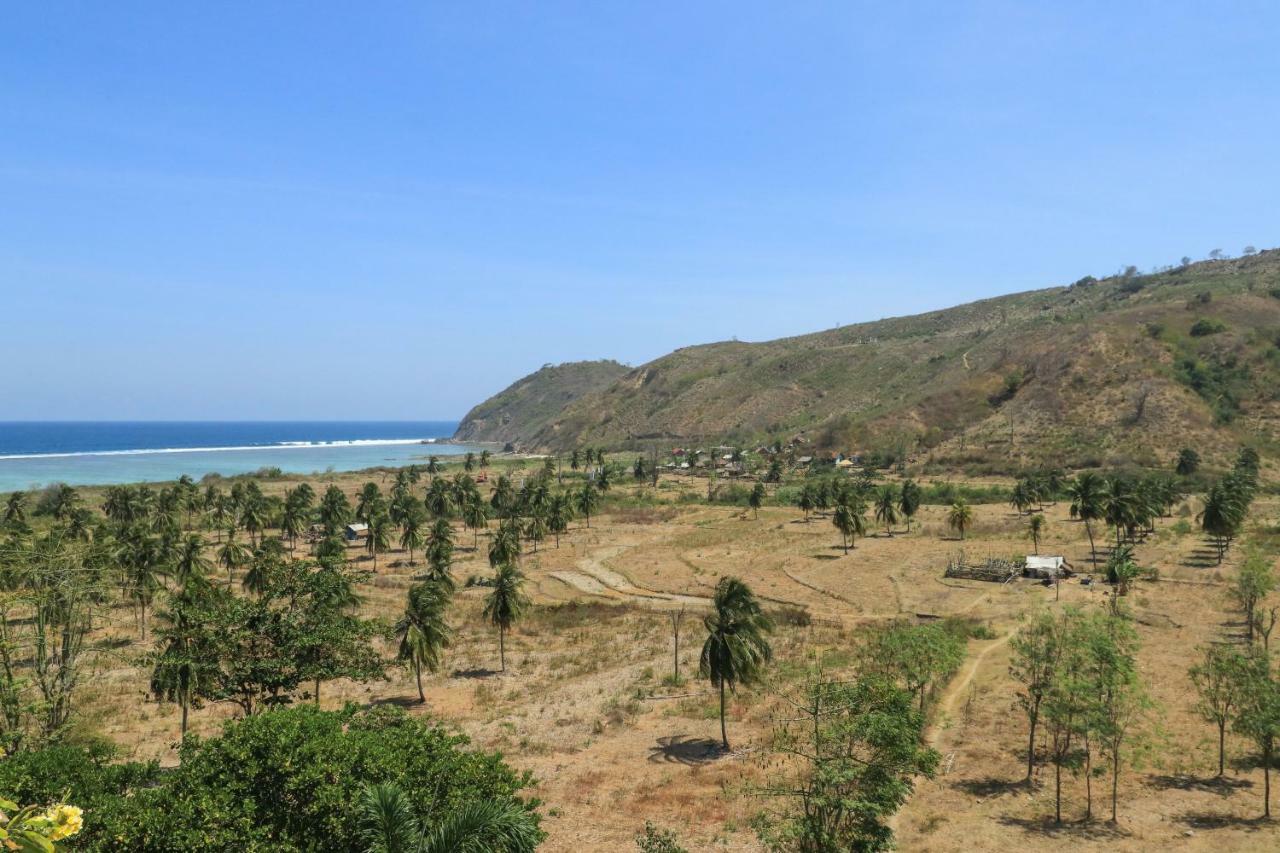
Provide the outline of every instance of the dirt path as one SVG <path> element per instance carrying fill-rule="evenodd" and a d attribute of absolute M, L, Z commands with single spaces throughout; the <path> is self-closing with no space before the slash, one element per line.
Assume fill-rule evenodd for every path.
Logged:
<path fill-rule="evenodd" d="M 979 668 L 991 652 L 1007 644 L 1013 637 L 1015 632 L 1011 631 L 1003 636 L 987 644 L 975 655 L 966 662 L 959 675 L 952 680 L 937 702 L 932 723 L 925 728 L 924 741 L 929 747 L 936 748 L 945 728 L 945 722 L 950 719 L 957 699 L 971 683 Z M 897 835 L 900 816 L 909 803 L 905 803 L 885 821 L 890 829 Z"/>
<path fill-rule="evenodd" d="M 997 639 L 990 642 L 968 661 L 958 676 L 954 678 L 937 702 L 933 723 L 926 729 L 925 740 L 931 746 L 936 746 L 944 729 L 943 723 L 951 717 L 955 701 L 971 683 L 979 667 L 990 653 L 1010 642 L 1014 635 L 1012 631 Z"/>
<path fill-rule="evenodd" d="M 606 598 L 648 604 L 665 604 L 707 607 L 711 606 L 711 599 L 707 597 L 661 592 L 638 586 L 624 575 L 606 566 L 603 561 L 615 558 L 634 546 L 627 545 L 605 548 L 578 561 L 576 570 L 563 570 L 548 572 L 550 576 L 581 592 Z"/>

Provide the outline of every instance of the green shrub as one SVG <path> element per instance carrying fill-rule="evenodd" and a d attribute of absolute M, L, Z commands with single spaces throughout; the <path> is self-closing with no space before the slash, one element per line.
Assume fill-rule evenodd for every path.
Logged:
<path fill-rule="evenodd" d="M 1208 336 L 1226 331 L 1227 325 L 1220 320 L 1208 318 L 1199 318 L 1191 327 L 1189 331 L 1190 335 L 1194 337 L 1203 337 Z"/>
<path fill-rule="evenodd" d="M 44 751 L 19 759 L 28 763 L 22 771 L 9 770 L 14 759 L 5 762 L 0 774 L 13 772 L 19 791 L 56 791 L 86 808 L 85 831 L 77 840 L 77 850 L 185 851 L 194 850 L 358 851 L 364 848 L 351 830 L 355 800 L 367 784 L 394 783 L 405 792 L 418 815 L 442 817 L 469 803 L 515 800 L 532 779 L 508 768 L 498 755 L 467 750 L 468 739 L 388 706 L 360 712 L 353 706 L 337 712 L 299 706 L 262 713 L 228 724 L 219 738 L 189 737 L 181 749 L 182 765 L 160 775 L 152 765 L 105 766 L 91 753 Z M 39 770 L 41 780 L 22 783 L 23 775 Z"/>

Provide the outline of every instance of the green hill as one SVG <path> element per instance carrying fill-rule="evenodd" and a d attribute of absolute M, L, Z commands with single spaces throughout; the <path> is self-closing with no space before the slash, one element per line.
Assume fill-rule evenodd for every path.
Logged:
<path fill-rule="evenodd" d="M 1164 464 L 1181 446 L 1194 445 L 1210 459 L 1244 441 L 1267 444 L 1276 442 L 1280 368 L 1280 250 L 1243 258 L 1202 262 L 1148 275 L 1131 274 L 994 298 L 931 313 L 877 321 L 763 343 L 725 342 L 684 348 L 621 375 L 606 386 L 577 395 L 555 415 L 513 419 L 503 427 L 526 447 L 560 449 L 579 444 L 614 446 L 713 438 L 744 443 L 803 435 L 815 448 L 900 456 L 974 470 L 1004 470 L 1024 464 Z"/>
<path fill-rule="evenodd" d="M 627 366 L 612 360 L 570 362 L 558 365 L 545 365 L 534 373 L 519 380 L 471 410 L 460 423 L 454 435 L 454 440 L 467 441 L 520 442 L 536 430 L 544 427 L 569 405 L 583 395 L 606 387 L 629 370 Z"/>

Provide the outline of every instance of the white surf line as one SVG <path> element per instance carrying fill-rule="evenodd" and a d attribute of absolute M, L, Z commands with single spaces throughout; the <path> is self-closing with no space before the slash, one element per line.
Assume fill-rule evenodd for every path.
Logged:
<path fill-rule="evenodd" d="M 161 448 L 35 453 L 0 455 L 0 460 L 46 459 L 63 458 L 165 454 L 232 452 L 268 450 L 327 449 L 362 447 L 418 445 L 436 440 L 415 438 L 411 439 L 364 439 L 309 442 L 301 441 L 259 445 L 223 446 L 181 448 Z"/>

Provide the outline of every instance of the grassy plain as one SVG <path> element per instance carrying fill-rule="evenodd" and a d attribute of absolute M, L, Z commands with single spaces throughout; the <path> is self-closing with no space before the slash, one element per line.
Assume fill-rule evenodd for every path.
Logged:
<path fill-rule="evenodd" d="M 522 557 L 535 607 L 508 639 L 508 670 L 497 673 L 497 635 L 480 617 L 484 588 L 460 588 L 451 615 L 458 634 L 443 672 L 426 680 L 427 703 L 419 706 L 410 672 L 394 669 L 385 683 L 327 685 L 321 703 L 396 703 L 447 722 L 536 776 L 551 852 L 628 848 L 646 820 L 674 829 L 689 850 L 758 850 L 752 819 L 780 805 L 758 796 L 755 786 L 781 769 L 766 751 L 781 693 L 820 658 L 828 672 L 846 669 L 865 626 L 885 620 L 961 616 L 985 627 L 984 639 L 970 639 L 966 663 L 940 697 L 930 735 L 943 757 L 941 773 L 922 784 L 896 820 L 902 850 L 1106 848 L 1133 852 L 1159 846 L 1190 850 L 1263 849 L 1280 846 L 1276 825 L 1260 823 L 1262 774 L 1244 743 L 1231 739 L 1228 778 L 1215 783 L 1216 732 L 1193 715 L 1188 669 L 1205 643 L 1237 640 L 1242 626 L 1225 593 L 1240 556 L 1234 548 L 1220 568 L 1193 524 L 1197 500 L 1189 499 L 1137 549 L 1140 564 L 1157 569 L 1160 580 L 1142 580 L 1128 598 L 1142 639 L 1140 671 L 1159 705 L 1157 743 L 1146 763 L 1122 775 L 1119 825 L 1106 824 L 1105 779 L 1093 779 L 1095 820 L 1083 822 L 1085 779 L 1068 777 L 1064 826 L 1052 825 L 1052 776 L 1044 769 L 1036 788 L 1021 787 L 1027 730 L 1008 673 L 1008 637 L 1026 615 L 1041 608 L 1104 607 L 1109 588 L 1070 580 L 1057 589 L 1021 579 L 1005 585 L 942 578 L 948 557 L 1029 554 L 1026 519 L 1003 504 L 976 505 L 974 524 L 961 542 L 946 527 L 944 506 L 924 506 L 910 532 L 879 530 L 844 556 L 830 518 L 772 505 L 759 511 L 701 502 L 706 481 L 665 477 L 657 488 L 617 485 L 602 515 Z M 719 576 L 739 575 L 783 615 L 774 639 L 777 658 L 769 684 L 736 693 L 730 705 L 731 755 L 717 754 L 716 696 L 696 675 L 703 607 Z M 177 708 L 150 701 L 131 614 L 121 607 L 99 638 L 116 640 L 85 689 L 83 725 L 108 735 L 132 758 L 176 760 Z M 363 590 L 365 613 L 395 621 L 416 570 L 401 551 L 379 556 L 377 575 Z M 1059 503 L 1043 508 L 1049 524 L 1039 551 L 1066 555 L 1078 569 L 1089 569 L 1086 532 Z M 488 575 L 484 538 L 460 530 L 456 578 Z M 1278 501 L 1265 495 L 1254 505 L 1250 537 L 1271 537 Z M 193 732 L 211 734 L 234 712 L 229 705 L 202 708 L 191 715 Z M 374 473 L 310 477 L 318 490 L 335 481 L 351 495 Z M 672 614 L 683 608 L 679 683 L 672 682 Z M 300 478 L 263 481 L 266 493 L 281 493 Z"/>

